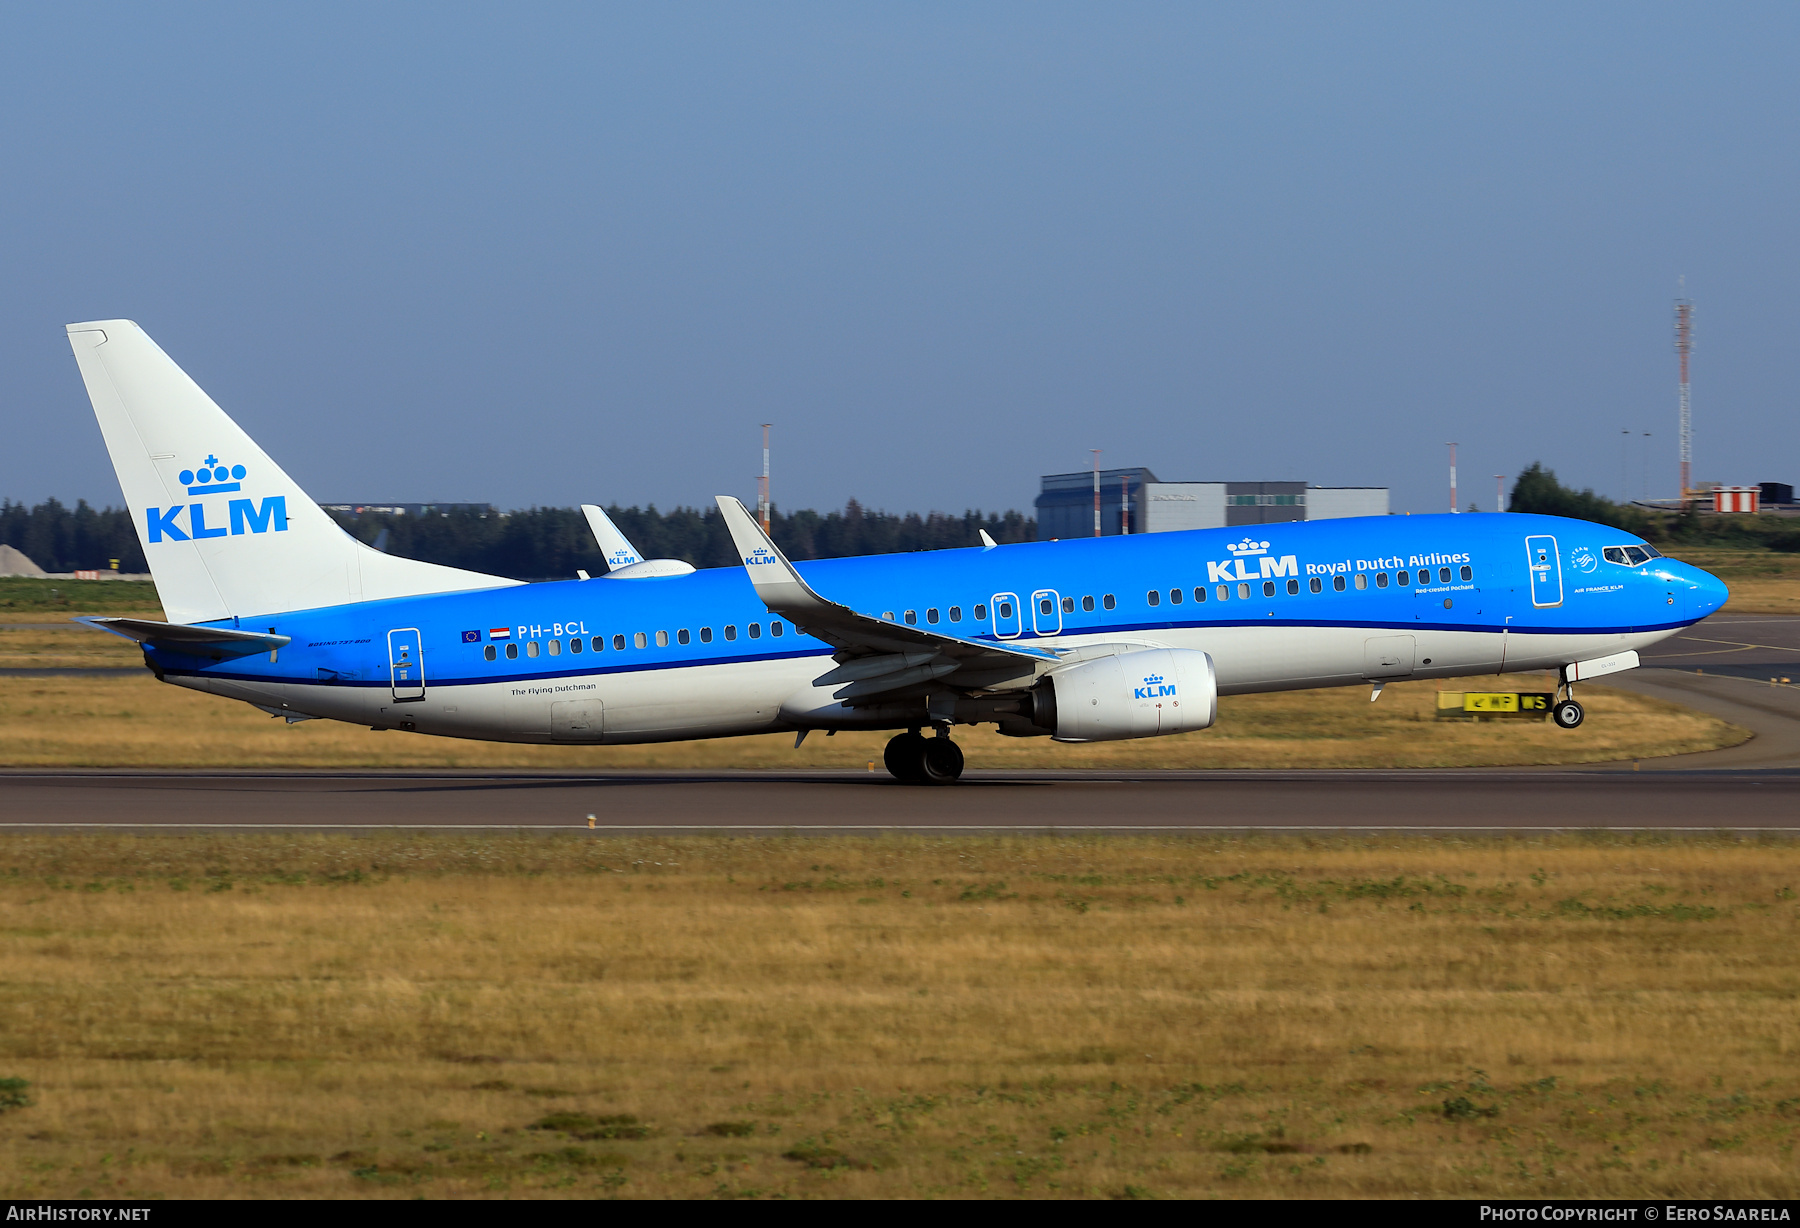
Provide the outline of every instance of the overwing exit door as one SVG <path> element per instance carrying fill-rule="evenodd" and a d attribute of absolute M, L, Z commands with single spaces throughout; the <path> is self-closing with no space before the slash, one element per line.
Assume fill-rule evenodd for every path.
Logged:
<path fill-rule="evenodd" d="M 418 628 L 391 630 L 388 635 L 392 697 L 395 702 L 416 702 L 425 699 L 425 677 L 422 658 L 421 637 Z"/>
<path fill-rule="evenodd" d="M 1526 538 L 1531 595 L 1534 607 L 1541 608 L 1559 606 L 1563 599 L 1563 587 L 1556 538 L 1548 535 L 1533 535 Z"/>

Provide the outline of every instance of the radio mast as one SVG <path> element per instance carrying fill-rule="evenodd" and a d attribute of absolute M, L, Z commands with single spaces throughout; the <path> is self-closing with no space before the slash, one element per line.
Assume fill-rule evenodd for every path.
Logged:
<path fill-rule="evenodd" d="M 1093 528 L 1095 537 L 1102 536 L 1101 496 L 1099 458 L 1102 449 L 1089 449 L 1093 454 L 1093 482 L 1094 510 Z"/>
<path fill-rule="evenodd" d="M 1456 459 L 1456 452 L 1457 442 L 1448 442 L 1449 454 L 1450 510 L 1452 514 L 1459 513 L 1457 486 Z"/>
<path fill-rule="evenodd" d="M 770 458 L 769 435 L 771 424 L 765 423 L 762 427 L 763 436 L 762 459 L 762 472 L 759 482 L 759 519 L 765 534 L 770 530 L 771 511 L 770 506 Z"/>
<path fill-rule="evenodd" d="M 1684 507 L 1690 491 L 1692 433 L 1689 376 L 1689 359 L 1692 343 L 1693 303 L 1685 297 L 1685 276 L 1679 280 L 1679 296 L 1675 301 L 1675 347 L 1679 357 L 1679 463 L 1680 497 Z"/>

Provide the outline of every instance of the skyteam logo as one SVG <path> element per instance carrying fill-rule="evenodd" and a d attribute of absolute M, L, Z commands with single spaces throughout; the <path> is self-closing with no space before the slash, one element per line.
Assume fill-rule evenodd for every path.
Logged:
<path fill-rule="evenodd" d="M 1227 549 L 1234 557 L 1223 562 L 1207 561 L 1208 583 L 1224 583 L 1298 576 L 1297 555 L 1272 556 L 1269 552 L 1271 542 L 1247 537 L 1237 543 L 1228 545 Z M 1247 570 L 1246 560 L 1254 560 L 1256 571 Z"/>
<path fill-rule="evenodd" d="M 208 504 L 200 502 L 145 509 L 147 542 L 184 541 L 288 530 L 285 496 L 268 496 L 259 502 L 253 498 L 229 499 L 222 515 L 216 504 L 211 505 L 214 524 L 208 525 Z M 240 492 L 248 471 L 243 464 L 227 465 L 210 453 L 197 468 L 181 470 L 176 479 L 190 497 Z M 183 510 L 187 512 L 185 528 L 181 522 Z"/>
<path fill-rule="evenodd" d="M 761 547 L 757 547 L 751 556 L 746 556 L 744 560 L 746 565 L 751 566 L 776 563 L 776 559 L 770 551 Z"/>
<path fill-rule="evenodd" d="M 1141 685 L 1134 687 L 1134 699 L 1151 699 L 1176 696 L 1177 687 L 1172 683 L 1165 682 L 1163 674 L 1145 675 Z"/>

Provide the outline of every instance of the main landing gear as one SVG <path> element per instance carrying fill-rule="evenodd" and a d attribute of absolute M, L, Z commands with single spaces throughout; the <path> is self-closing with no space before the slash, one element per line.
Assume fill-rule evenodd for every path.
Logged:
<path fill-rule="evenodd" d="M 950 739 L 947 726 L 940 726 L 934 737 L 927 739 L 917 728 L 891 738 L 884 751 L 884 763 L 889 773 L 902 783 L 944 785 L 955 783 L 964 770 L 964 756 L 959 747 Z"/>

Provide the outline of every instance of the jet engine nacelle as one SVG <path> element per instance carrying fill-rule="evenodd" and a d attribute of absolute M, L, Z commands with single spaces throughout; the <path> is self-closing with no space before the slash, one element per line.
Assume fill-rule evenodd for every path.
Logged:
<path fill-rule="evenodd" d="M 1037 723 L 1051 728 L 1056 741 L 1079 742 L 1141 738 L 1205 729 L 1214 723 L 1217 711 L 1216 673 L 1210 655 L 1202 651 L 1177 649 L 1145 649 L 1088 661 L 1050 674 L 1035 687 Z M 1043 713 L 1043 698 L 1054 697 L 1053 713 Z"/>

